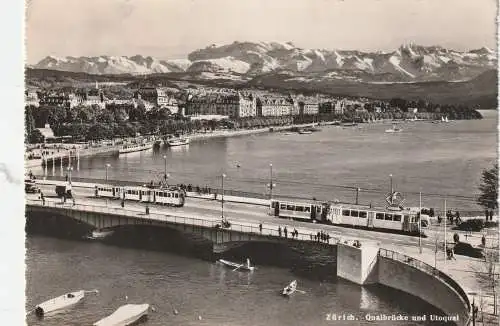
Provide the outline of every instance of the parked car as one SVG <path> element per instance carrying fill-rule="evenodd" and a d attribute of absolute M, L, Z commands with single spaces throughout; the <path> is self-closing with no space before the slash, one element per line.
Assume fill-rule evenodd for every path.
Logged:
<path fill-rule="evenodd" d="M 467 256 L 475 258 L 484 258 L 484 254 L 482 249 L 480 248 L 474 247 L 470 244 L 465 242 L 459 242 L 455 244 L 454 249 L 454 253 L 460 255 Z"/>

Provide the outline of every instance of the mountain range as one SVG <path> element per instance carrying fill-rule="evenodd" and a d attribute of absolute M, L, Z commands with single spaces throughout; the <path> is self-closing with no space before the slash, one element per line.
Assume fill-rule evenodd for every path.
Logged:
<path fill-rule="evenodd" d="M 468 80 L 497 67 L 497 57 L 495 52 L 485 47 L 479 49 L 462 52 L 437 46 L 425 46 L 408 43 L 393 51 L 364 52 L 355 50 L 302 49 L 290 43 L 268 42 L 235 42 L 227 45 L 213 45 L 191 52 L 186 59 L 170 60 L 161 60 L 148 56 L 137 55 L 129 57 L 122 56 L 74 57 L 58 58 L 50 55 L 31 67 L 37 69 L 48 69 L 102 75 L 124 74 L 135 75 L 164 74 L 172 73 L 189 75 L 189 79 L 202 80 L 229 80 L 245 82 L 254 81 L 263 78 L 277 77 L 285 82 L 316 83 L 340 82 L 389 83 L 436 81 L 459 81 Z"/>

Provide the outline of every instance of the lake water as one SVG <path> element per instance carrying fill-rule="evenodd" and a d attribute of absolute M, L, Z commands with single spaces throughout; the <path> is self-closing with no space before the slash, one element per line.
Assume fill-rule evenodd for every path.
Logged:
<path fill-rule="evenodd" d="M 369 124 L 346 128 L 333 126 L 322 127 L 323 131 L 308 135 L 273 133 L 198 141 L 184 147 L 165 148 L 122 155 L 82 158 L 79 163 L 73 162 L 74 170 L 72 175 L 76 177 L 105 179 L 105 165 L 109 162 L 108 179 L 148 182 L 161 180 L 165 169 L 165 154 L 170 183 L 181 183 L 221 188 L 221 174 L 226 173 L 223 187 L 266 195 L 268 191 L 267 185 L 270 181 L 270 163 L 273 164 L 274 195 L 290 196 L 310 199 L 327 200 L 355 201 L 356 192 L 353 188 L 360 187 L 359 203 L 384 205 L 385 194 L 390 190 L 389 175 L 393 175 L 393 187 L 404 194 L 407 206 L 418 206 L 418 192 L 422 192 L 423 206 L 442 208 L 445 196 L 449 208 L 471 210 L 480 209 L 472 198 L 477 195 L 482 169 L 491 167 L 497 159 L 497 119 L 491 118 L 482 120 L 458 121 L 437 124 L 426 122 L 402 123 L 403 133 L 384 133 L 392 125 L 386 124 Z M 54 172 L 51 165 L 47 169 L 48 175 L 62 175 L 62 171 L 57 165 Z M 35 173 L 44 173 L 40 167 Z"/>
<path fill-rule="evenodd" d="M 74 165 L 73 176 L 87 178 L 105 178 L 105 164 L 110 164 L 108 179 L 141 181 L 160 180 L 165 168 L 165 154 L 171 183 L 188 183 L 215 188 L 220 187 L 220 174 L 226 173 L 225 188 L 249 191 L 265 195 L 270 177 L 269 163 L 273 163 L 273 181 L 276 185 L 274 194 L 308 198 L 354 200 L 355 192 L 342 186 L 361 187 L 360 203 L 382 203 L 384 194 L 389 190 L 389 174 L 393 175 L 394 188 L 406 194 L 407 204 L 418 206 L 418 192 L 422 190 L 424 206 L 441 207 L 444 193 L 451 208 L 478 209 L 472 198 L 477 192 L 481 171 L 496 162 L 496 118 L 472 121 L 458 121 L 447 124 L 417 123 L 400 124 L 404 131 L 396 134 L 384 133 L 391 126 L 379 124 L 363 125 L 359 128 L 323 127 L 321 132 L 307 135 L 276 133 L 193 142 L 187 147 L 169 148 L 117 156 L 101 156 L 82 159 Z M 30 325 L 88 325 L 107 315 L 126 302 L 135 303 L 147 302 L 156 306 L 157 312 L 151 314 L 147 325 L 306 325 L 354 324 L 352 322 L 327 321 L 328 314 L 354 313 L 358 320 L 355 324 L 364 324 L 363 317 L 367 312 L 416 314 L 432 311 L 429 306 L 416 298 L 381 287 L 361 287 L 339 280 L 318 278 L 312 275 L 297 274 L 291 266 L 276 267 L 268 261 L 251 274 L 226 269 L 209 260 L 197 258 L 190 254 L 177 255 L 168 250 L 156 251 L 47 237 L 34 233 L 27 237 L 27 306 L 29 310 L 37 303 L 72 290 L 98 288 L 101 294 L 87 296 L 84 303 L 68 313 L 38 321 L 32 316 L 27 317 Z M 298 294 L 289 299 L 280 298 L 278 291 L 292 279 L 297 279 L 305 294 Z M 59 166 L 53 172 L 50 165 L 46 171 L 49 175 L 60 175 Z M 270 248 L 265 250 L 272 257 L 282 255 Z M 42 168 L 32 170 L 37 174 L 44 173 Z"/>

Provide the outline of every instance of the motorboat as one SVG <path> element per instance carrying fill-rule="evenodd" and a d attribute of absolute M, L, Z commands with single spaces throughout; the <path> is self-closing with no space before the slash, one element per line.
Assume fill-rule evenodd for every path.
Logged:
<path fill-rule="evenodd" d="M 95 326 L 125 326 L 133 324 L 143 319 L 147 318 L 149 308 L 150 304 L 127 304 L 120 307 L 114 312 L 110 315 L 98 321 L 93 324 Z"/>
<path fill-rule="evenodd" d="M 91 235 L 88 236 L 88 239 L 97 240 L 103 239 L 113 234 L 115 230 L 98 229 L 91 231 Z"/>
<path fill-rule="evenodd" d="M 240 264 L 229 261 L 222 259 L 217 260 L 222 264 L 226 266 L 228 266 L 234 268 L 234 270 L 241 269 L 247 271 L 252 271 L 256 268 L 255 267 L 250 265 L 250 261 L 251 260 L 247 259 L 246 264 Z"/>
<path fill-rule="evenodd" d="M 298 281 L 294 280 L 292 282 L 283 289 L 282 295 L 287 296 L 289 296 L 295 292 L 297 287 L 297 282 Z"/>
<path fill-rule="evenodd" d="M 51 314 L 55 314 L 64 310 L 70 308 L 75 305 L 79 302 L 84 299 L 86 293 L 98 293 L 97 289 L 92 291 L 79 290 L 74 292 L 67 293 L 55 298 L 46 301 L 36 306 L 34 310 L 35 314 L 39 317 L 43 317 Z"/>
<path fill-rule="evenodd" d="M 120 149 L 119 148 L 119 153 L 122 154 L 136 152 L 147 150 L 153 148 L 154 143 L 143 142 L 145 143 L 135 144 L 128 144 L 122 145 Z"/>
<path fill-rule="evenodd" d="M 395 126 L 395 125 L 390 129 L 386 129 L 385 132 L 388 133 L 395 133 L 400 132 L 403 130 L 400 128 Z"/>
<path fill-rule="evenodd" d="M 167 145 L 171 147 L 176 146 L 188 145 L 190 143 L 190 139 L 189 138 L 179 137 L 180 138 L 175 138 L 167 140 Z"/>

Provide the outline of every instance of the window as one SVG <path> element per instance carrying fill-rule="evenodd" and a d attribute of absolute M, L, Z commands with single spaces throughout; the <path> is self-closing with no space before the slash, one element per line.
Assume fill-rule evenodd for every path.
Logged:
<path fill-rule="evenodd" d="M 365 211 L 360 211 L 359 213 L 359 217 L 362 218 L 366 218 L 367 216 L 367 212 Z"/>
<path fill-rule="evenodd" d="M 376 213 L 376 219 L 383 220 L 384 218 L 384 213 Z"/>
<path fill-rule="evenodd" d="M 394 217 L 394 221 L 396 221 L 400 222 L 401 221 L 401 217 L 403 216 L 395 214 Z"/>
<path fill-rule="evenodd" d="M 294 210 L 295 209 L 294 205 L 287 205 L 287 210 Z"/>
<path fill-rule="evenodd" d="M 286 205 L 284 204 L 280 204 L 280 209 L 286 209 Z"/>
<path fill-rule="evenodd" d="M 391 221 L 393 218 L 393 214 L 390 214 L 386 213 L 385 216 L 385 220 L 387 220 Z"/>
<path fill-rule="evenodd" d="M 410 221 L 409 216 L 410 215 L 404 215 L 404 221 Z"/>
<path fill-rule="evenodd" d="M 354 217 L 358 217 L 359 213 L 359 212 L 355 210 L 351 210 L 351 216 Z"/>
<path fill-rule="evenodd" d="M 175 193 L 175 198 L 178 198 L 179 196 L 179 194 L 177 193 Z"/>
<path fill-rule="evenodd" d="M 308 206 L 309 207 L 305 207 L 305 212 L 310 212 L 310 207 Z"/>
<path fill-rule="evenodd" d="M 345 216 L 350 216 L 350 214 L 349 210 L 342 210 L 342 215 Z"/>
<path fill-rule="evenodd" d="M 305 211 L 304 210 L 304 207 L 302 206 L 296 206 L 296 211 L 301 212 Z"/>
<path fill-rule="evenodd" d="M 316 207 L 316 212 L 319 213 L 321 213 L 321 207 L 319 206 Z"/>

